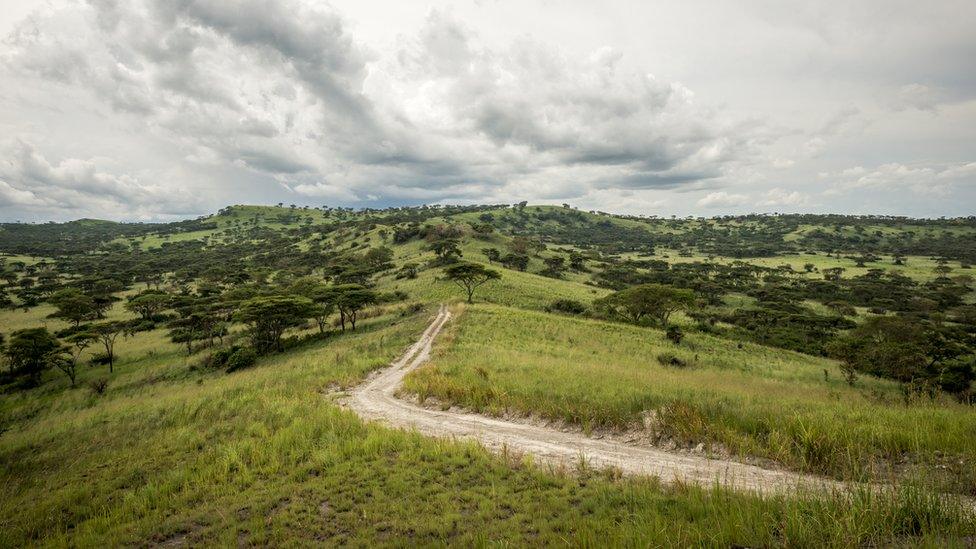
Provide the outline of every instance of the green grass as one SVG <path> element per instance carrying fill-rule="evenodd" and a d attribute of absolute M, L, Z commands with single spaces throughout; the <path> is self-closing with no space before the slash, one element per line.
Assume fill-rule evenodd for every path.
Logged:
<path fill-rule="evenodd" d="M 849 388 L 834 362 L 796 353 L 694 333 L 677 346 L 664 339 L 662 331 L 591 320 L 584 320 L 486 305 L 469 307 L 450 328 L 431 364 L 407 376 L 405 390 L 491 414 L 532 414 L 589 428 L 627 429 L 642 425 L 642 413 L 653 410 L 658 418 L 650 433 L 690 445 L 700 442 L 719 444 L 735 454 L 770 458 L 796 469 L 847 478 L 885 477 L 888 466 L 905 458 L 927 470 L 948 463 L 937 479 L 951 484 L 948 489 L 973 493 L 976 487 L 969 465 L 976 459 L 976 409 L 946 400 L 903 405 L 896 384 L 867 376 Z M 683 368 L 660 365 L 657 355 L 671 352 L 689 365 Z"/>
<path fill-rule="evenodd" d="M 919 543 L 934 546 L 957 543 L 976 532 L 970 512 L 928 493 L 908 488 L 887 496 L 761 498 L 717 489 L 682 487 L 666 489 L 651 479 L 620 480 L 596 471 L 547 471 L 515 456 L 495 458 L 474 444 L 434 440 L 364 422 L 329 403 L 322 393 L 330 384 L 354 384 L 368 371 L 389 362 L 419 334 L 429 317 L 422 314 L 404 318 L 394 315 L 372 319 L 359 330 L 263 359 L 255 368 L 232 374 L 196 370 L 155 332 L 146 336 L 157 351 L 150 357 L 129 350 L 104 397 L 89 396 L 84 389 L 51 391 L 34 399 L 43 405 L 0 436 L 0 546 L 106 546 L 186 543 L 190 545 L 456 545 L 524 544 L 717 546 L 744 545 L 849 546 L 855 544 Z"/>
<path fill-rule="evenodd" d="M 526 272 L 508 269 L 496 264 L 489 264 L 486 257 L 481 253 L 481 248 L 494 247 L 504 250 L 507 237 L 495 235 L 489 240 L 465 240 L 462 260 L 480 263 L 499 272 L 501 279 L 487 283 L 476 290 L 475 298 L 479 301 L 532 309 L 543 309 L 557 299 L 573 299 L 586 303 L 608 294 L 610 290 L 582 284 L 583 276 L 567 273 L 566 279 L 552 279 L 529 271 L 543 269 L 541 260 L 535 259 Z M 426 244 L 417 240 L 394 248 L 396 255 L 395 262 L 399 265 L 408 262 L 418 263 L 423 268 L 416 279 L 395 279 L 392 273 L 379 278 L 379 287 L 386 291 L 400 290 L 408 293 L 411 298 L 435 302 L 455 301 L 464 297 L 462 290 L 450 280 L 443 280 L 443 269 L 439 267 L 424 267 L 435 258 L 434 254 L 426 249 Z"/>

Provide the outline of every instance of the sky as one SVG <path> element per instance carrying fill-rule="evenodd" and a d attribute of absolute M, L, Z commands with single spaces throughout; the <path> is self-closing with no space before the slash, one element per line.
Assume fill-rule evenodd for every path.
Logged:
<path fill-rule="evenodd" d="M 720 215 L 759 212 L 821 212 L 931 217 L 976 215 L 976 2 L 968 0 L 822 2 L 793 0 L 660 1 L 614 0 L 434 0 L 0 0 L 0 221 L 60 221 L 87 217 L 133 221 L 163 221 L 201 216 L 231 204 L 282 204 L 375 207 L 425 204 L 548 203 L 637 215 Z"/>

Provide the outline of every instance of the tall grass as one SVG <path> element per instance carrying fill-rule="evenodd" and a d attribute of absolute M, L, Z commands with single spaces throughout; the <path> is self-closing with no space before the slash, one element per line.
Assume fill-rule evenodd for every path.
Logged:
<path fill-rule="evenodd" d="M 909 463 L 933 470 L 937 479 L 954 483 L 950 489 L 966 492 L 976 490 L 972 468 L 976 454 L 976 409 L 946 400 L 918 402 L 906 407 L 895 384 L 872 378 L 862 378 L 854 389 L 846 384 L 832 361 L 746 343 L 742 344 L 702 334 L 690 334 L 679 346 L 667 341 L 660 331 L 604 322 L 563 317 L 486 305 L 470 306 L 450 328 L 430 365 L 407 376 L 404 390 L 490 414 L 521 413 L 577 424 L 585 429 L 643 429 L 648 411 L 655 415 L 648 428 L 651 435 L 690 445 L 700 442 L 717 444 L 736 454 L 766 457 L 800 470 L 848 478 L 884 477 Z M 672 353 L 689 365 L 683 369 L 661 365 L 655 358 L 663 352 Z"/>
<path fill-rule="evenodd" d="M 230 374 L 199 370 L 157 331 L 127 349 L 104 397 L 93 397 L 84 389 L 51 388 L 6 405 L 9 412 L 34 403 L 32 415 L 14 421 L 0 439 L 0 546 L 231 545 L 523 545 L 527 544 L 711 546 L 847 546 L 855 544 L 926 543 L 939 546 L 976 535 L 976 525 L 968 511 L 919 493 L 868 495 L 853 501 L 840 496 L 764 497 L 691 487 L 663 488 L 651 479 L 622 480 L 599 471 L 547 470 L 514 455 L 500 460 L 474 444 L 443 441 L 367 423 L 330 403 L 323 393 L 329 386 L 356 383 L 369 371 L 388 363 L 422 332 L 428 313 L 405 318 L 389 315 L 370 319 L 359 331 L 310 343 L 261 360 L 254 368 Z"/>

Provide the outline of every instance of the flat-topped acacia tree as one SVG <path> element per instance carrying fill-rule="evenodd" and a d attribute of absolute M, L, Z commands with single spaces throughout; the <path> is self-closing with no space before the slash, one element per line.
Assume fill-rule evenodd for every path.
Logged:
<path fill-rule="evenodd" d="M 271 296 L 260 296 L 244 301 L 235 315 L 236 319 L 251 326 L 251 334 L 254 347 L 258 352 L 283 351 L 283 346 L 281 340 L 283 333 L 288 328 L 300 325 L 308 318 L 314 316 L 316 309 L 314 302 L 306 297 L 287 295 L 273 295 Z"/>
<path fill-rule="evenodd" d="M 650 283 L 635 286 L 616 292 L 596 301 L 595 306 L 606 311 L 612 315 L 623 317 L 633 323 L 638 324 L 646 317 L 652 318 L 659 327 L 668 330 L 670 316 L 675 312 L 691 308 L 695 301 L 693 292 L 686 289 L 680 289 L 661 284 Z"/>
<path fill-rule="evenodd" d="M 446 278 L 452 281 L 460 287 L 466 292 L 468 303 L 473 303 L 473 294 L 476 289 L 487 282 L 501 278 L 501 276 L 497 271 L 487 268 L 482 265 L 475 263 L 460 263 L 449 267 L 444 270 Z"/>

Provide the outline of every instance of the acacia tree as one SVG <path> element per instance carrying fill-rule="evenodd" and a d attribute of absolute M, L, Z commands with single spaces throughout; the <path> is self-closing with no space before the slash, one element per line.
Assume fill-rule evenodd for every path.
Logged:
<path fill-rule="evenodd" d="M 335 304 L 340 313 L 340 321 L 343 331 L 345 330 L 345 322 L 349 321 L 353 330 L 356 330 L 356 323 L 358 315 L 361 310 L 377 301 L 377 295 L 370 289 L 357 285 L 346 285 L 338 287 L 335 299 Z"/>
<path fill-rule="evenodd" d="M 452 238 L 443 238 L 430 244 L 430 248 L 437 256 L 439 261 L 446 263 L 452 262 L 458 260 L 462 255 L 458 239 Z"/>
<path fill-rule="evenodd" d="M 13 332 L 4 352 L 8 359 L 12 373 L 26 377 L 30 385 L 36 385 L 39 381 L 41 374 L 50 364 L 49 359 L 51 352 L 56 350 L 60 346 L 57 338 L 48 332 L 47 327 L 24 329 Z"/>
<path fill-rule="evenodd" d="M 551 257 L 548 257 L 543 260 L 547 267 L 541 274 L 554 278 L 562 278 L 562 275 L 564 268 L 565 259 L 560 256 L 555 256 Z"/>
<path fill-rule="evenodd" d="M 235 316 L 238 320 L 251 325 L 251 331 L 252 343 L 258 352 L 267 352 L 271 350 L 283 351 L 282 336 L 287 328 L 297 326 L 315 314 L 315 306 L 312 300 L 305 297 L 292 295 L 273 295 L 256 297 L 243 302 L 240 309 Z"/>
<path fill-rule="evenodd" d="M 212 347 L 214 337 L 222 336 L 225 329 L 222 322 L 211 312 L 201 308 L 190 312 L 188 315 L 182 316 L 169 324 L 171 328 L 169 336 L 173 343 L 185 343 L 188 357 L 193 353 L 193 342 L 207 340 Z"/>
<path fill-rule="evenodd" d="M 95 336 L 87 332 L 81 332 L 72 335 L 67 338 L 68 345 L 63 345 L 49 353 L 49 360 L 52 364 L 69 378 L 72 387 L 76 386 L 77 370 L 81 355 L 95 340 Z"/>
<path fill-rule="evenodd" d="M 476 289 L 482 285 L 492 280 L 496 280 L 501 278 L 500 274 L 496 271 L 475 263 L 461 263 L 447 268 L 444 272 L 447 279 L 451 280 L 466 292 L 468 303 L 473 303 L 473 294 Z"/>
<path fill-rule="evenodd" d="M 159 313 L 168 308 L 171 299 L 169 295 L 163 292 L 153 291 L 146 291 L 132 298 L 125 304 L 125 308 L 130 311 L 138 314 L 145 320 L 151 320 Z"/>
<path fill-rule="evenodd" d="M 59 310 L 53 315 L 68 321 L 77 326 L 83 321 L 92 318 L 97 314 L 98 310 L 93 299 L 76 288 L 66 288 L 55 293 L 47 300 Z"/>
<path fill-rule="evenodd" d="M 315 305 L 312 316 L 318 326 L 320 334 L 324 334 L 327 326 L 328 317 L 331 316 L 336 309 L 336 301 L 337 295 L 332 291 L 332 287 L 322 283 L 314 277 L 310 276 L 306 276 L 295 280 L 289 287 L 290 292 L 307 298 L 313 301 Z"/>
<path fill-rule="evenodd" d="M 124 322 L 116 321 L 110 321 L 92 325 L 87 329 L 101 344 L 105 351 L 106 358 L 108 361 L 110 373 L 114 372 L 114 363 L 115 357 L 114 346 L 118 337 L 123 334 L 127 333 L 127 326 Z"/>
<path fill-rule="evenodd" d="M 500 260 L 501 254 L 499 250 L 495 248 L 483 248 L 481 251 L 486 257 L 490 263 L 496 262 Z"/>
<path fill-rule="evenodd" d="M 652 318 L 662 329 L 667 329 L 670 316 L 676 311 L 689 309 L 694 303 L 694 294 L 689 290 L 658 284 L 643 284 L 619 291 L 597 301 L 596 306 L 604 309 L 613 315 L 619 315 L 635 323 L 639 323 L 646 317 Z"/>

